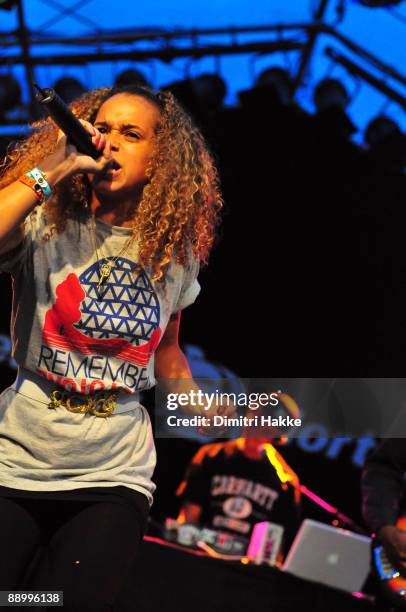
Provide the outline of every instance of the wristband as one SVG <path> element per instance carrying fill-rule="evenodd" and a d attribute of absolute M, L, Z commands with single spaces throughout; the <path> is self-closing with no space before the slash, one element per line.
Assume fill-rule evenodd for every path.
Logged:
<path fill-rule="evenodd" d="M 39 203 L 42 204 L 45 200 L 46 198 L 44 193 L 37 183 L 38 182 L 34 179 L 27 173 L 27 174 L 21 176 L 18 180 L 22 183 L 31 188 L 34 192 Z"/>
<path fill-rule="evenodd" d="M 39 187 L 42 191 L 45 197 L 45 199 L 49 199 L 52 195 L 52 190 L 45 177 L 41 170 L 37 167 L 36 167 L 26 174 L 34 179 Z"/>

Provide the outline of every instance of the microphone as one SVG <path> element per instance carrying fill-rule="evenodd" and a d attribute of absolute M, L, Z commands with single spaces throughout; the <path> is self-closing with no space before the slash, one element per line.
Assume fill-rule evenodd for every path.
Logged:
<path fill-rule="evenodd" d="M 53 88 L 40 88 L 37 84 L 33 83 L 34 87 L 39 91 L 35 95 L 37 101 L 44 107 L 48 114 L 65 134 L 71 143 L 75 145 L 78 150 L 82 153 L 88 155 L 94 159 L 100 158 L 101 152 L 93 145 L 91 136 L 71 111 L 67 105 Z"/>

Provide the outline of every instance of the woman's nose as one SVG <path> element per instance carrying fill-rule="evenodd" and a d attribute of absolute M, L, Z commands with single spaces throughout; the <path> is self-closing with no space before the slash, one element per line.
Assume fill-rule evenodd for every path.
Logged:
<path fill-rule="evenodd" d="M 112 132 L 110 132 L 106 137 L 110 142 L 112 151 L 113 150 L 118 150 L 119 146 L 119 135 Z"/>

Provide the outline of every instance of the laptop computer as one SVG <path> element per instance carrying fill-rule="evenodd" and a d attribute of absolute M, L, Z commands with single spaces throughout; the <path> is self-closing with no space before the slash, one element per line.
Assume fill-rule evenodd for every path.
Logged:
<path fill-rule="evenodd" d="M 347 530 L 336 528 L 307 518 L 302 524 L 288 553 L 282 569 L 302 578 L 314 581 L 350 592 L 360 592 L 369 572 L 370 566 L 370 545 L 371 539 Z"/>

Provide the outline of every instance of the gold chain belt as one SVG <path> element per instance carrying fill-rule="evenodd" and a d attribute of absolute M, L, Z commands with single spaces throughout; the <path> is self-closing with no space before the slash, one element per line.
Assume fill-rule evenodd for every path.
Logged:
<path fill-rule="evenodd" d="M 87 398 L 87 401 L 83 402 L 83 396 L 78 394 L 73 394 L 70 392 L 65 392 L 58 390 L 53 390 L 50 395 L 50 401 L 48 405 L 48 409 L 55 409 L 60 406 L 64 407 L 69 411 L 75 413 L 90 413 L 97 417 L 107 417 L 111 416 L 117 404 L 116 400 L 118 394 L 107 391 L 100 391 Z"/>

